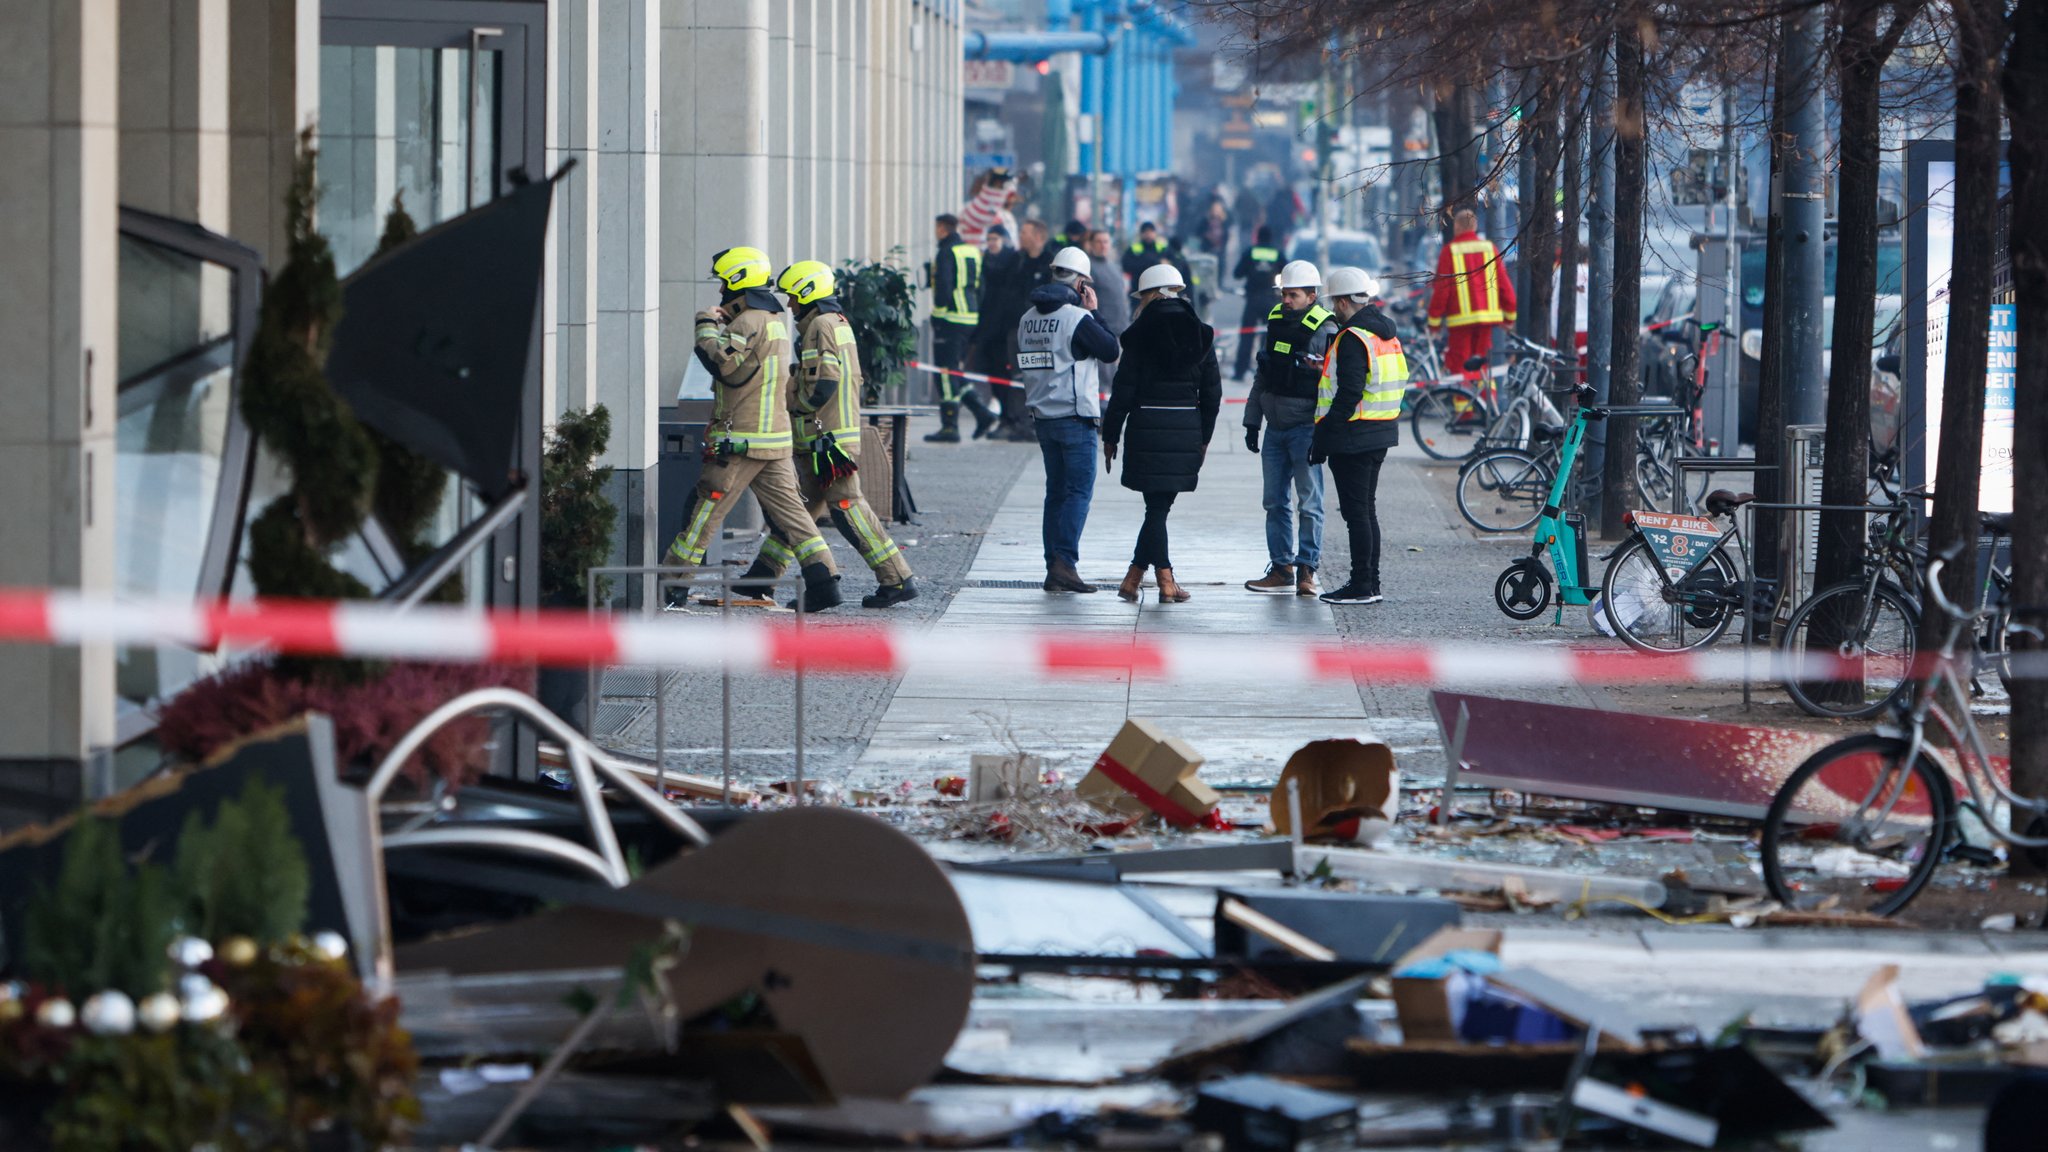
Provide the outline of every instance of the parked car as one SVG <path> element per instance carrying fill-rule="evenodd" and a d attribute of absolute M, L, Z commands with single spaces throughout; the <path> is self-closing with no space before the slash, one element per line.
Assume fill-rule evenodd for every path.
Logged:
<path fill-rule="evenodd" d="M 1872 351 L 1873 373 L 1871 390 L 1872 434 L 1882 448 L 1896 438 L 1900 383 L 1895 370 L 1897 352 L 1902 346 L 1902 297 L 1894 293 L 1876 296 Z M 1743 364 L 1741 410 L 1745 441 L 1753 438 L 1758 403 L 1755 385 L 1759 379 L 1763 332 L 1759 328 L 1746 329 L 1739 338 Z M 1822 359 L 1823 390 L 1831 365 L 1835 297 L 1829 296 L 1823 300 L 1822 335 L 1824 344 Z"/>
<path fill-rule="evenodd" d="M 1319 234 L 1317 228 L 1311 227 L 1294 233 L 1288 256 L 1290 260 L 1306 260 L 1318 264 L 1326 274 L 1330 267 L 1345 266 L 1358 267 L 1376 276 L 1381 275 L 1385 266 L 1380 240 L 1373 234 L 1345 229 L 1332 228 L 1327 267 L 1319 258 Z"/>

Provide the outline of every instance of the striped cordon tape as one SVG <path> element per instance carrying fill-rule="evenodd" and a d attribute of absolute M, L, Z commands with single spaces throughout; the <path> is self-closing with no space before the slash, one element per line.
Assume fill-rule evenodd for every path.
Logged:
<path fill-rule="evenodd" d="M 1350 644 L 1285 636 L 1110 635 L 1084 630 L 920 630 L 838 616 L 808 623 L 780 613 L 667 612 L 655 617 L 607 617 L 569 610 L 479 612 L 461 607 L 424 605 L 402 611 L 376 602 L 263 600 L 220 602 L 125 600 L 71 591 L 0 590 L 0 642 L 264 648 L 295 655 L 573 666 L 603 664 L 766 671 L 795 669 L 824 673 L 983 672 L 1048 680 L 1087 670 L 1127 672 L 1135 677 L 1287 684 L 1360 677 L 1383 683 L 1485 685 L 1672 683 L 1783 675 L 1790 670 L 1783 655 L 1730 649 L 1666 655 L 1552 645 Z M 1834 658 L 1814 655 L 1798 665 L 1805 679 L 1839 678 L 1850 667 Z M 2039 653 L 2014 656 L 2015 672 L 2039 672 Z"/>

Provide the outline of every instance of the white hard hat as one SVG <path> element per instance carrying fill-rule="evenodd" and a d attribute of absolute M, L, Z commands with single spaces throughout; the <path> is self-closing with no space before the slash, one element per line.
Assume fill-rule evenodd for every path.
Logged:
<path fill-rule="evenodd" d="M 1180 273 L 1172 264 L 1162 263 L 1146 268 L 1140 276 L 1136 287 L 1139 293 L 1161 288 L 1183 289 L 1187 286 Z"/>
<path fill-rule="evenodd" d="M 1302 259 L 1288 262 L 1282 269 L 1278 279 L 1278 287 L 1283 289 L 1292 288 L 1320 288 L 1323 282 L 1320 272 L 1313 263 Z"/>
<path fill-rule="evenodd" d="M 1380 295 L 1382 285 L 1361 268 L 1345 266 L 1333 269 L 1327 280 L 1326 291 L 1329 296 L 1359 298 L 1361 302 Z"/>
<path fill-rule="evenodd" d="M 1092 271 L 1092 264 L 1088 255 L 1080 249 L 1072 246 L 1061 249 L 1054 257 L 1051 265 L 1055 271 L 1065 271 L 1078 275 L 1090 275 Z"/>

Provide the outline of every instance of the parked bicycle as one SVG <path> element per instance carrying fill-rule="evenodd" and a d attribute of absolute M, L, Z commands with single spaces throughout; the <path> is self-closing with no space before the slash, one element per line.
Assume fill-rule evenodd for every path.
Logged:
<path fill-rule="evenodd" d="M 1547 424 L 1562 428 L 1565 420 L 1547 395 L 1565 361 L 1562 353 L 1507 330 L 1506 337 L 1514 355 L 1496 392 L 1496 413 L 1484 432 L 1488 446 L 1529 450 L 1536 426 Z"/>
<path fill-rule="evenodd" d="M 1739 616 L 1746 584 L 1727 545 L 1734 540 L 1737 553 L 1745 555 L 1737 509 L 1755 499 L 1752 494 L 1715 490 L 1704 498 L 1708 516 L 1640 511 L 1627 514 L 1629 538 L 1612 554 L 1601 587 L 1602 610 L 1614 634 L 1639 651 L 1668 653 L 1700 649 L 1715 643 Z M 1758 604 L 1768 605 L 1775 600 L 1775 582 L 1754 581 Z M 1715 521 L 1726 520 L 1725 530 Z"/>
<path fill-rule="evenodd" d="M 2011 847 L 2048 849 L 2048 801 L 2019 796 L 1993 772 L 1990 755 L 1970 708 L 1968 683 L 1972 660 L 1961 652 L 1965 636 L 1974 636 L 1999 609 L 1966 610 L 1952 603 L 1941 589 L 1939 574 L 1957 553 L 1953 550 L 1929 565 L 1922 585 L 1928 602 L 1948 620 L 1932 673 L 1917 682 L 1908 700 L 1893 703 L 1896 725 L 1836 742 L 1809 757 L 1780 787 L 1766 816 L 1760 845 L 1764 878 L 1773 898 L 1792 908 L 1894 914 L 1915 899 L 1946 857 L 1977 853 L 1962 842 L 1960 814 L 1970 812 L 1987 831 Z M 1956 792 L 1959 775 L 1968 797 Z M 2039 630 L 2016 625 L 2039 639 Z"/>
<path fill-rule="evenodd" d="M 1474 527 L 1485 532 L 1515 532 L 1533 526 L 1549 501 L 1550 492 L 1561 460 L 1561 446 L 1567 430 L 1565 423 L 1536 423 L 1528 448 L 1482 440 L 1482 447 L 1462 464 L 1455 493 L 1460 513 Z"/>

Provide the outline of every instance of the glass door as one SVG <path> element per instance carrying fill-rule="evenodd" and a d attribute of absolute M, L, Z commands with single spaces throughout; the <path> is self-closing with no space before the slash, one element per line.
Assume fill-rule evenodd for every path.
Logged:
<path fill-rule="evenodd" d="M 544 179 L 545 5 L 541 0 L 323 0 L 321 28 L 319 145 L 322 192 L 318 225 L 333 247 L 339 273 L 346 277 L 375 253 L 394 204 L 401 204 L 421 232 L 489 202 L 527 179 Z M 535 601 L 536 516 L 522 515 L 471 558 L 462 575 L 471 603 L 528 607 Z M 389 587 L 403 576 L 407 563 L 374 522 L 348 558 L 352 568 L 370 566 L 381 579 L 366 579 L 373 588 Z M 455 482 L 425 543 L 438 547 L 481 513 L 484 505 L 465 484 Z M 536 325 L 533 382 L 521 422 L 522 466 L 538 485 L 541 423 Z M 259 485 L 267 471 L 259 461 Z"/>

